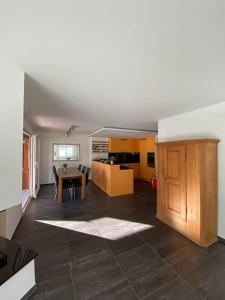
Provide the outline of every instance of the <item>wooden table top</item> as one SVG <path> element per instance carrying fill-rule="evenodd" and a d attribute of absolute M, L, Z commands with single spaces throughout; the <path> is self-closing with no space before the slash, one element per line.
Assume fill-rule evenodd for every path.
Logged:
<path fill-rule="evenodd" d="M 63 169 L 65 168 L 59 168 L 58 171 L 58 176 L 62 178 L 73 178 L 80 177 L 84 176 L 84 174 L 76 168 L 66 168 L 66 170 Z"/>

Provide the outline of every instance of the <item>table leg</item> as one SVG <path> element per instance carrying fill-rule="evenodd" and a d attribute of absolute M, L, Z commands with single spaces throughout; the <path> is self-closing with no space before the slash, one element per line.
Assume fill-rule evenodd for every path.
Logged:
<path fill-rule="evenodd" d="M 59 177 L 58 182 L 58 203 L 62 203 L 62 185 L 63 181 L 62 183 L 62 179 L 63 178 Z"/>
<path fill-rule="evenodd" d="M 86 188 L 86 176 L 84 176 L 86 175 L 82 176 L 82 196 L 81 194 L 83 200 L 85 198 Z"/>

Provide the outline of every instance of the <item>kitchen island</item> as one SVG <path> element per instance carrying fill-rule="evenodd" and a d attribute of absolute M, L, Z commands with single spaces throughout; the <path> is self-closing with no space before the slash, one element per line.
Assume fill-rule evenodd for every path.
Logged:
<path fill-rule="evenodd" d="M 91 179 L 94 183 L 111 197 L 129 194 L 133 194 L 133 186 L 134 178 L 133 169 L 118 164 L 112 165 L 107 163 L 96 161 L 92 161 L 92 172 Z"/>

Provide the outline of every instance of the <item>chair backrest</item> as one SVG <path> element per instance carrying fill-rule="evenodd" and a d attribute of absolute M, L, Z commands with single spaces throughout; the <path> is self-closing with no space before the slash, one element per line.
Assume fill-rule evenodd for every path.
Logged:
<path fill-rule="evenodd" d="M 80 170 L 81 172 L 82 164 L 79 164 L 78 168 L 79 172 Z"/>
<path fill-rule="evenodd" d="M 53 165 L 53 173 L 55 182 L 58 187 L 58 176 L 57 171 L 55 165 Z"/>
<path fill-rule="evenodd" d="M 85 173 L 87 168 L 88 167 L 84 166 L 82 168 L 82 173 Z"/>
<path fill-rule="evenodd" d="M 91 168 L 86 168 L 86 173 L 85 171 L 86 179 L 86 184 L 87 186 L 88 182 L 90 174 Z"/>

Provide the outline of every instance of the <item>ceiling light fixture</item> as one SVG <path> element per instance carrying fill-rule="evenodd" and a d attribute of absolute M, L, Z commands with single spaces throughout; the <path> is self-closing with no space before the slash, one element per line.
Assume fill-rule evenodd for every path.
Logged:
<path fill-rule="evenodd" d="M 80 126 L 76 125 L 72 125 L 67 132 L 67 136 L 69 136 L 74 133 L 74 131 Z"/>

